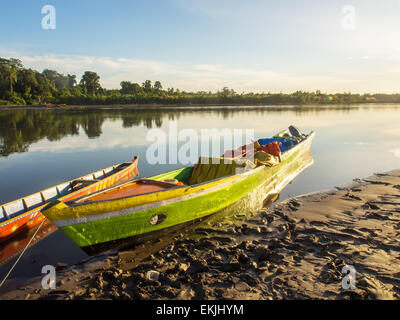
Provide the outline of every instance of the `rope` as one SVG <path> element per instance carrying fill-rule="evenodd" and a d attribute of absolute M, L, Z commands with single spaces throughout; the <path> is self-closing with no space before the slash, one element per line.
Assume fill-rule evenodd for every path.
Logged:
<path fill-rule="evenodd" d="M 0 284 L 0 289 L 4 283 L 11 273 L 19 261 L 20 259 L 27 249 L 32 241 L 33 240 L 40 229 L 45 221 L 47 220 L 45 219 L 44 219 L 39 226 L 30 240 L 16 261 L 7 274 Z"/>

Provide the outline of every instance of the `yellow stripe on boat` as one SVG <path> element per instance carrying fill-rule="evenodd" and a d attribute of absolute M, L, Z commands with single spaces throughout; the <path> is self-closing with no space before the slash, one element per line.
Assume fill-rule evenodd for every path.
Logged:
<path fill-rule="evenodd" d="M 187 195 L 199 192 L 211 188 L 238 178 L 238 175 L 234 175 L 226 178 L 193 187 L 190 186 L 177 188 L 160 192 L 156 192 L 134 197 L 101 202 L 96 202 L 74 207 L 69 207 L 65 205 L 65 207 L 56 205 L 46 210 L 45 213 L 46 217 L 55 222 L 63 220 L 84 218 L 88 216 L 97 215 L 112 211 L 116 211 L 132 207 L 176 198 L 183 195 Z"/>

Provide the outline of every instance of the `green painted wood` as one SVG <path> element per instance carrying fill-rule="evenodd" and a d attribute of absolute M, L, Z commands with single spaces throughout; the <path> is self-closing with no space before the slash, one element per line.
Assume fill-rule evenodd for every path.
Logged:
<path fill-rule="evenodd" d="M 241 181 L 205 195 L 183 201 L 147 210 L 105 219 L 72 225 L 60 228 L 63 232 L 75 242 L 78 246 L 82 247 L 143 234 L 184 223 L 193 220 L 218 212 L 244 197 L 250 192 L 261 185 L 274 182 L 278 183 L 281 179 L 295 171 L 296 168 L 291 168 L 291 163 L 304 152 L 308 151 L 311 142 L 305 144 L 286 157 L 284 157 L 279 165 L 274 167 L 265 168 L 250 175 L 245 179 Z M 154 177 L 152 179 L 160 180 L 174 178 L 180 174 L 187 174 L 189 168 L 185 168 Z M 157 225 L 150 224 L 150 219 L 156 215 L 165 215 L 166 219 L 161 223 Z"/>
<path fill-rule="evenodd" d="M 160 180 L 172 179 L 176 179 L 186 184 L 188 184 L 190 178 L 193 170 L 193 167 L 185 167 L 187 168 L 182 168 L 177 170 L 165 173 L 152 177 L 148 178 L 150 179 L 155 180 Z"/>

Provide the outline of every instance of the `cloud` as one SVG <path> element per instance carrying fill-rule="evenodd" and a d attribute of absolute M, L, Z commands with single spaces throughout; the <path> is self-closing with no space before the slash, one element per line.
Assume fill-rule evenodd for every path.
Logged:
<path fill-rule="evenodd" d="M 203 64 L 159 61 L 130 58 L 119 58 L 72 55 L 51 54 L 47 55 L 22 55 L 5 51 L 1 56 L 10 57 L 18 57 L 23 63 L 27 67 L 41 71 L 47 68 L 66 74 L 76 74 L 79 78 L 86 70 L 95 71 L 101 76 L 101 84 L 107 88 L 119 88 L 121 81 L 126 80 L 140 83 L 147 79 L 160 80 L 165 88 L 172 87 L 188 90 L 217 90 L 227 86 L 237 91 L 278 92 L 290 92 L 298 90 L 312 90 L 319 89 L 328 91 L 340 87 L 342 91 L 348 90 L 349 80 L 339 79 L 327 76 L 291 74 L 269 70 L 261 65 L 254 67 L 220 64 Z"/>
<path fill-rule="evenodd" d="M 325 92 L 395 92 L 397 88 L 398 73 L 392 72 L 392 77 L 378 73 L 374 70 L 366 71 L 361 74 L 347 72 L 334 74 L 321 72 L 285 72 L 278 70 L 273 70 L 261 64 L 246 65 L 245 63 L 238 65 L 227 64 L 197 63 L 149 60 L 132 58 L 118 58 L 94 56 L 59 54 L 35 55 L 18 54 L 0 47 L 0 56 L 19 58 L 25 66 L 40 71 L 47 69 L 53 69 L 65 74 L 76 74 L 79 80 L 84 71 L 96 71 L 100 76 L 102 86 L 106 88 L 120 88 L 120 82 L 125 80 L 140 83 L 148 79 L 153 81 L 160 80 L 165 88 L 173 87 L 188 91 L 216 91 L 228 86 L 238 92 L 293 92 L 298 90 L 309 91 L 321 90 Z M 375 79 L 375 82 L 371 81 L 371 77 Z"/>
<path fill-rule="evenodd" d="M 142 147 L 148 145 L 149 142 L 146 141 L 146 135 L 147 129 L 139 127 L 139 130 L 136 130 L 134 135 L 126 133 L 131 129 L 122 128 L 122 121 L 120 120 L 114 122 L 109 120 L 102 125 L 102 132 L 101 139 L 91 139 L 89 144 L 86 135 L 81 128 L 79 135 L 69 136 L 64 137 L 59 141 L 50 141 L 47 139 L 40 140 L 39 142 L 31 144 L 29 147 L 29 152 L 41 152 L 64 153 L 73 153 L 85 151 L 90 151 L 107 150 L 117 148 L 127 148 Z"/>

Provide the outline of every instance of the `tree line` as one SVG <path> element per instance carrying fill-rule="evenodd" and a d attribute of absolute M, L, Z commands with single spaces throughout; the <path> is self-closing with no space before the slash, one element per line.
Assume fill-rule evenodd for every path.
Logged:
<path fill-rule="evenodd" d="M 274 105 L 293 104 L 297 105 L 314 104 L 344 104 L 374 102 L 385 102 L 400 103 L 400 94 L 353 94 L 349 92 L 332 94 L 323 93 L 319 91 L 311 92 L 297 91 L 293 93 L 238 93 L 226 87 L 216 92 L 207 91 L 189 92 L 173 88 L 164 89 L 160 81 L 145 80 L 142 84 L 129 81 L 122 81 L 119 89 L 110 89 L 102 88 L 99 75 L 93 71 L 85 71 L 79 82 L 76 75 L 69 74 L 65 75 L 54 70 L 46 69 L 41 72 L 24 67 L 20 60 L 14 58 L 6 59 L 0 57 L 0 105 L 32 105 L 55 104 L 78 105 L 145 104 L 186 105 L 194 104 L 201 105 L 218 105 L 222 104 L 241 105 Z"/>

